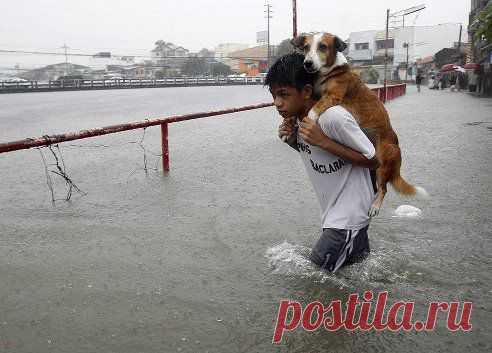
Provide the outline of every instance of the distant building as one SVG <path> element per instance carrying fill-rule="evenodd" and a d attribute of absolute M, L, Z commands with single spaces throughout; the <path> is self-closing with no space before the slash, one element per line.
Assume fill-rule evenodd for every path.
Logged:
<path fill-rule="evenodd" d="M 385 30 L 375 31 L 363 31 L 350 33 L 348 55 L 353 65 L 380 65 L 384 64 L 385 51 L 385 44 L 387 44 L 388 50 L 388 70 L 390 74 L 387 74 L 388 79 L 397 79 L 401 77 L 401 70 L 405 71 L 408 52 L 408 59 L 409 67 L 414 66 L 416 60 L 433 55 L 441 49 L 452 47 L 454 43 L 458 41 L 460 29 L 460 24 L 453 23 L 430 26 L 411 26 L 392 29 L 389 32 L 388 39 L 385 43 L 386 34 Z M 411 71 L 410 80 L 415 74 L 415 70 Z M 384 71 L 380 75 L 380 80 L 384 75 Z"/>
<path fill-rule="evenodd" d="M 395 42 L 395 38 L 397 38 L 397 34 L 395 30 L 389 30 L 388 33 L 388 38 L 386 41 L 386 31 L 379 31 L 376 33 L 374 46 L 375 48 L 373 60 L 374 64 L 383 64 L 386 53 L 386 49 L 387 47 L 388 62 L 390 63 L 394 61 Z"/>
<path fill-rule="evenodd" d="M 229 55 L 232 59 L 230 67 L 234 71 L 238 73 L 244 73 L 250 76 L 255 76 L 262 72 L 266 72 L 268 68 L 268 64 L 267 60 L 268 54 L 268 48 L 265 44 L 261 46 L 259 46 L 233 52 L 232 51 Z M 273 53 L 274 46 L 271 46 L 271 53 Z"/>
<path fill-rule="evenodd" d="M 478 16 L 482 10 L 483 10 L 488 6 L 492 6 L 492 0 L 471 0 L 471 10 L 469 16 L 469 24 L 468 31 L 473 44 L 471 50 L 471 57 L 468 64 L 476 64 L 477 80 L 477 92 L 487 95 L 492 96 L 492 43 L 485 38 L 479 39 L 474 38 L 479 26 Z"/>
<path fill-rule="evenodd" d="M 20 76 L 25 79 L 35 81 L 42 81 L 55 80 L 62 76 L 71 75 L 81 75 L 90 78 L 92 71 L 90 67 L 86 66 L 68 63 L 59 63 L 57 64 L 50 65 L 40 68 L 34 69 L 29 71 L 23 72 Z"/>
<path fill-rule="evenodd" d="M 189 50 L 184 48 L 185 47 L 178 46 L 172 43 L 160 40 L 155 43 L 155 48 L 151 52 L 151 61 L 153 65 L 162 70 L 169 71 L 175 73 L 179 73 L 183 63 L 186 58 L 190 56 Z"/>
<path fill-rule="evenodd" d="M 88 61 L 88 65 L 92 70 L 97 71 L 108 70 L 108 66 L 125 66 L 135 64 L 135 58 L 131 56 L 114 56 L 109 52 L 99 52 L 92 56 Z"/>
<path fill-rule="evenodd" d="M 374 55 L 375 49 L 375 38 L 378 31 L 363 31 L 359 32 L 354 32 L 350 33 L 349 41 L 348 46 L 348 56 L 353 63 L 361 64 L 365 64 L 372 63 Z"/>
<path fill-rule="evenodd" d="M 238 71 L 239 67 L 237 66 L 237 62 L 233 62 L 229 57 L 231 53 L 235 52 L 249 48 L 249 44 L 235 43 L 223 43 L 218 45 L 218 46 L 214 48 L 215 56 L 216 61 L 217 61 L 229 66 L 234 71 Z M 236 66 L 238 67 L 232 67 Z"/>
<path fill-rule="evenodd" d="M 416 62 L 417 69 L 423 74 L 424 74 L 424 78 L 429 76 L 431 72 L 433 72 L 437 71 L 437 67 L 435 62 L 434 60 L 434 56 L 428 56 L 426 57 L 417 59 Z"/>

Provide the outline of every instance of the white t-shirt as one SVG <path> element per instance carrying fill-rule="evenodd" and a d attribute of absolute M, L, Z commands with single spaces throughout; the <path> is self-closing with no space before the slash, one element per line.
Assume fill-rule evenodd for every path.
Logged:
<path fill-rule="evenodd" d="M 349 162 L 318 147 L 306 143 L 297 132 L 297 145 L 308 175 L 312 183 L 321 207 L 321 220 L 322 228 L 333 228 L 357 230 L 366 226 L 370 220 L 368 212 L 375 196 L 368 168 L 353 165 Z M 375 154 L 374 146 L 362 131 L 352 115 L 343 106 L 333 106 L 326 111 L 318 118 L 318 124 L 326 135 L 333 140 L 363 154 L 367 159 L 372 159 Z"/>

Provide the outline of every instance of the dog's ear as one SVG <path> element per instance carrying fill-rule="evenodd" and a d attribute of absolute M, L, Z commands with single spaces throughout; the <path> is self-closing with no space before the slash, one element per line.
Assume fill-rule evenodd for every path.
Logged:
<path fill-rule="evenodd" d="M 347 48 L 347 44 L 343 41 L 337 36 L 335 36 L 335 38 L 334 42 L 335 48 L 338 52 L 342 52 Z"/>
<path fill-rule="evenodd" d="M 306 35 L 302 34 L 301 34 L 296 37 L 290 40 L 292 41 L 290 42 L 295 49 L 299 49 L 302 50 L 304 46 L 306 38 Z"/>

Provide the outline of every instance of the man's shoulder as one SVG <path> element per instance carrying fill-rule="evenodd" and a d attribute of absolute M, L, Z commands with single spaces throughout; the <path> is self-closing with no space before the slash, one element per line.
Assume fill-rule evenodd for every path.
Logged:
<path fill-rule="evenodd" d="M 322 124 L 330 126 L 340 126 L 348 120 L 355 120 L 350 112 L 341 105 L 337 105 L 332 107 L 331 107 L 321 114 L 318 121 Z"/>

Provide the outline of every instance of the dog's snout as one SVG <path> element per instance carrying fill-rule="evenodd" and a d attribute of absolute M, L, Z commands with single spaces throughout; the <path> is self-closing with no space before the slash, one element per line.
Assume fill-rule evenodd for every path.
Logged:
<path fill-rule="evenodd" d="M 311 69 L 313 66 L 313 61 L 307 60 L 304 63 L 304 67 L 307 69 Z"/>

